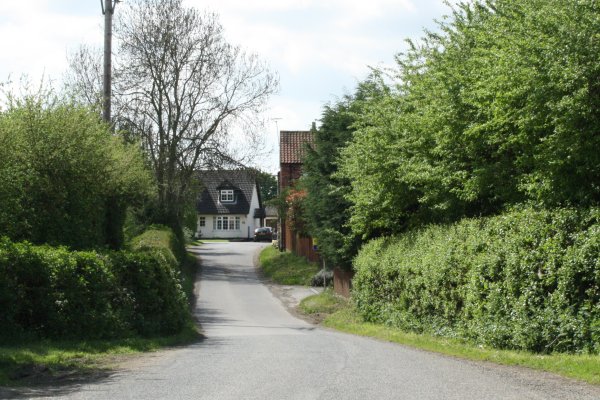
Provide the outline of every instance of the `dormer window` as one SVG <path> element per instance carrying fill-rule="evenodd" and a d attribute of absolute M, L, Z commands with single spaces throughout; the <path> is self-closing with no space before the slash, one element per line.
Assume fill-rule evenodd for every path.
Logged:
<path fill-rule="evenodd" d="M 234 200 L 234 190 L 228 190 L 230 189 L 226 190 L 221 190 L 220 193 L 220 201 L 223 202 L 233 202 Z"/>

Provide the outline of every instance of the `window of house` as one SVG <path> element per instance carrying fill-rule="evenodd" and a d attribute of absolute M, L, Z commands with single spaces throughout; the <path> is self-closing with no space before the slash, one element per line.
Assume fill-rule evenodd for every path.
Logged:
<path fill-rule="evenodd" d="M 199 226 L 201 227 L 205 227 L 206 225 L 206 218 L 204 217 L 199 217 Z"/>
<path fill-rule="evenodd" d="M 234 200 L 234 191 L 232 190 L 221 190 L 221 202 L 233 202 Z"/>
<path fill-rule="evenodd" d="M 216 230 L 240 230 L 240 217 L 222 216 L 214 217 L 214 225 Z"/>

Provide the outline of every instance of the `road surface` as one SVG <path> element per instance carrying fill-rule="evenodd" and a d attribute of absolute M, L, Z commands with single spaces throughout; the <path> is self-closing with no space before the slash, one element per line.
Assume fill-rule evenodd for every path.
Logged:
<path fill-rule="evenodd" d="M 600 389 L 551 375 L 518 368 L 503 367 L 490 364 L 460 360 L 372 339 L 343 334 L 319 328 L 293 317 L 258 279 L 253 268 L 253 257 L 262 245 L 254 243 L 210 243 L 195 249 L 202 260 L 203 270 L 197 286 L 198 294 L 196 313 L 206 337 L 202 342 L 183 348 L 158 352 L 141 357 L 134 366 L 89 383 L 30 392 L 20 397 L 79 399 L 377 399 L 488 399 L 571 399 L 575 400 L 600 399 Z"/>

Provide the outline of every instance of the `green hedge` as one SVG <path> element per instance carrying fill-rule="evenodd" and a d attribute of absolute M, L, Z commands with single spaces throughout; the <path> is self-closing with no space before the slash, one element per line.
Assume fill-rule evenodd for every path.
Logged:
<path fill-rule="evenodd" d="M 598 353 L 600 349 L 600 209 L 582 210 L 571 209 L 535 210 L 525 206 L 495 217 L 465 220 L 449 226 L 433 226 L 398 237 L 377 239 L 365 245 L 355 260 L 354 298 L 359 311 L 367 321 L 383 323 L 413 331 L 467 339 L 476 343 L 498 348 L 521 349 L 537 352 L 585 352 Z"/>
<path fill-rule="evenodd" d="M 186 296 L 183 291 L 179 277 L 178 266 L 164 256 L 164 252 L 156 251 L 138 253 L 124 252 L 116 252 L 111 254 L 111 261 L 113 265 L 113 270 L 119 279 L 119 285 L 126 295 L 125 300 L 127 311 L 131 314 L 128 321 L 133 330 L 141 335 L 166 334 L 176 333 L 182 329 L 189 315 Z"/>
<path fill-rule="evenodd" d="M 151 225 L 149 228 L 139 235 L 133 238 L 129 244 L 129 249 L 136 252 L 143 251 L 159 251 L 172 262 L 181 265 L 185 262 L 187 252 L 185 248 L 185 244 L 180 241 L 171 229 L 162 225 Z"/>
<path fill-rule="evenodd" d="M 7 340 L 26 337 L 37 338 L 112 338 L 133 335 L 143 335 L 168 334 L 180 331 L 189 317 L 186 298 L 181 288 L 178 266 L 173 255 L 162 249 L 148 249 L 144 251 L 121 251 L 102 254 L 96 252 L 70 251 L 63 247 L 35 246 L 27 242 L 13 243 L 7 238 L 0 238 L 0 339 Z"/>

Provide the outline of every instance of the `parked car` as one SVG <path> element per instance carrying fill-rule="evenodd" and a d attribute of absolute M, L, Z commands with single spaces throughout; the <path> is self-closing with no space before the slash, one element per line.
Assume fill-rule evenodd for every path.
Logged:
<path fill-rule="evenodd" d="M 254 241 L 259 241 L 263 240 L 270 241 L 272 240 L 273 234 L 272 229 L 269 227 L 261 227 L 254 230 Z"/>

